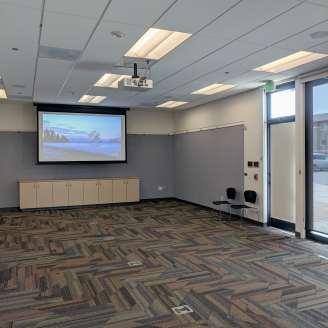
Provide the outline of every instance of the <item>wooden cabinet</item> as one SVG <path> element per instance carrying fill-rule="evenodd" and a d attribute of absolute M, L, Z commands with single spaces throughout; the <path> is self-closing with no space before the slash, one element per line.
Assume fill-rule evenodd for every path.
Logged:
<path fill-rule="evenodd" d="M 40 182 L 36 183 L 37 204 L 36 208 L 43 208 L 52 207 L 53 205 L 53 197 L 52 182 L 46 181 L 42 182 Z"/>
<path fill-rule="evenodd" d="M 67 181 L 55 181 L 52 183 L 53 187 L 53 206 L 55 207 L 68 206 L 68 185 Z"/>
<path fill-rule="evenodd" d="M 113 181 L 113 202 L 116 203 L 126 202 L 126 180 L 116 179 L 114 180 Z"/>
<path fill-rule="evenodd" d="M 68 181 L 68 205 L 70 206 L 74 206 L 83 205 L 83 181 L 73 180 L 72 181 Z"/>
<path fill-rule="evenodd" d="M 96 180 L 85 180 L 83 183 L 83 204 L 98 204 L 99 202 L 99 182 Z"/>
<path fill-rule="evenodd" d="M 113 203 L 113 180 L 100 180 L 99 182 L 98 180 L 99 194 L 99 204 Z"/>
<path fill-rule="evenodd" d="M 135 202 L 139 201 L 139 188 L 140 190 L 139 183 L 139 179 L 132 178 L 126 180 L 126 190 L 127 188 L 126 195 L 126 201 L 129 202 Z"/>
<path fill-rule="evenodd" d="M 25 183 L 20 183 L 19 187 L 20 203 L 20 208 L 24 209 L 27 208 L 35 208 L 37 207 L 36 188 L 36 184 L 33 182 L 23 182 Z"/>
<path fill-rule="evenodd" d="M 106 178 L 104 179 L 92 179 L 70 180 L 58 180 L 24 181 L 19 181 L 20 209 L 37 208 L 44 208 L 85 205 L 104 204 L 114 203 L 133 202 L 139 201 L 139 178 Z"/>

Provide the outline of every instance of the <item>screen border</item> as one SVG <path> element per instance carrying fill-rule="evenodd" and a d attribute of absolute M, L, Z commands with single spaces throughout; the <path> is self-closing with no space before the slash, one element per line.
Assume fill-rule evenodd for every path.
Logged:
<path fill-rule="evenodd" d="M 127 128 L 126 111 L 130 109 L 128 108 L 102 107 L 90 106 L 66 105 L 48 104 L 35 104 L 37 107 L 36 116 L 37 114 L 37 165 L 53 165 L 88 164 L 108 164 L 127 163 L 128 154 L 127 153 Z M 125 124 L 125 160 L 98 161 L 40 161 L 39 155 L 39 112 L 79 113 L 90 114 L 101 114 L 116 115 L 120 115 L 124 116 Z"/>

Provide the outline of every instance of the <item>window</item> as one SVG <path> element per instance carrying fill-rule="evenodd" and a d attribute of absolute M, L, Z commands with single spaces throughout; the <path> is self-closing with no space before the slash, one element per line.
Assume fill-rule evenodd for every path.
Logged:
<path fill-rule="evenodd" d="M 294 87 L 289 89 L 277 90 L 277 91 L 271 94 L 270 95 L 270 111 L 269 115 L 271 120 L 278 119 L 293 116 L 295 116 L 295 91 Z"/>

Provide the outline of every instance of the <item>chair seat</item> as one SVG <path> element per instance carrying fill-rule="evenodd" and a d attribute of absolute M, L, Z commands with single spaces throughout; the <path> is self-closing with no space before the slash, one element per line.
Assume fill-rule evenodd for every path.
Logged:
<path fill-rule="evenodd" d="M 223 205 L 230 204 L 230 202 L 226 201 L 213 201 L 213 204 L 216 205 Z"/>
<path fill-rule="evenodd" d="M 231 205 L 231 208 L 236 209 L 246 209 L 250 208 L 250 206 L 243 204 L 235 204 Z"/>

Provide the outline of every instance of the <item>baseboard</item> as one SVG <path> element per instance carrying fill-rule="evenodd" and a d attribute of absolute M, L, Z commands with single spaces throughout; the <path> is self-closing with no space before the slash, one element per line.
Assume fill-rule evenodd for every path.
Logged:
<path fill-rule="evenodd" d="M 25 212 L 43 210 L 65 210 L 81 208 L 99 207 L 114 206 L 123 206 L 136 204 L 141 203 L 146 203 L 166 201 L 177 201 L 185 203 L 209 210 L 219 213 L 219 211 L 208 206 L 189 201 L 175 197 L 163 197 L 159 198 L 153 198 L 141 199 L 140 202 L 134 203 L 128 203 L 106 204 L 82 205 L 78 206 L 56 207 L 47 208 L 25 209 L 21 210 Z M 260 226 L 264 226 L 264 224 L 260 222 L 235 214 L 231 214 L 232 217 L 238 219 L 242 219 L 249 223 Z M 0 212 L 16 211 L 20 210 L 18 207 L 14 207 L 10 208 L 0 208 Z M 230 216 L 230 213 L 222 211 L 226 216 Z"/>
<path fill-rule="evenodd" d="M 192 202 L 183 199 L 177 198 L 174 199 L 178 201 L 179 201 L 192 205 L 200 207 L 205 209 L 214 211 L 218 213 L 220 212 L 225 214 L 226 216 L 230 216 L 230 213 L 229 213 L 225 211 L 221 211 L 217 210 L 205 205 Z M 235 214 L 231 214 L 231 217 L 238 219 L 241 219 L 249 223 L 259 226 L 263 226 L 265 225 L 261 222 L 255 221 L 246 217 L 239 215 Z"/>
<path fill-rule="evenodd" d="M 270 218 L 269 223 L 270 226 L 281 229 L 287 231 L 291 232 L 295 232 L 295 224 L 293 223 L 278 219 L 274 218 Z"/>
<path fill-rule="evenodd" d="M 0 208 L 0 212 L 15 212 L 19 210 L 19 208 L 17 207 L 2 207 L 4 208 Z"/>
<path fill-rule="evenodd" d="M 75 206 L 63 206 L 57 207 L 37 208 L 25 209 L 21 209 L 18 207 L 4 208 L 0 208 L 0 212 L 3 211 L 3 212 L 14 211 L 19 211 L 19 210 L 24 212 L 48 210 L 65 210 L 83 208 L 105 207 L 112 206 L 123 206 L 136 204 L 150 202 L 171 201 L 175 200 L 175 198 L 173 197 L 163 197 L 161 198 L 152 198 L 142 199 L 141 198 L 139 202 L 118 203 L 98 204 L 81 205 Z"/>
<path fill-rule="evenodd" d="M 173 197 L 160 197 L 158 198 L 148 198 L 142 199 L 139 201 L 143 203 L 148 202 L 153 202 L 168 201 L 173 201 L 177 199 Z"/>

